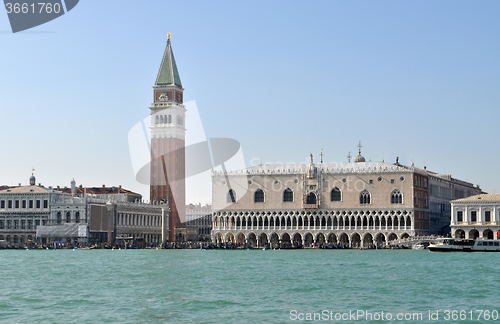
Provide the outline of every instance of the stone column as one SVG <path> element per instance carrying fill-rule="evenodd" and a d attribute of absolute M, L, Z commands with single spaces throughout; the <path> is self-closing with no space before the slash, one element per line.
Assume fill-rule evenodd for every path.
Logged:
<path fill-rule="evenodd" d="M 167 205 L 165 204 L 160 204 L 161 210 L 162 210 L 161 223 L 161 242 L 164 243 L 165 243 L 168 237 L 168 213 L 169 209 Z"/>

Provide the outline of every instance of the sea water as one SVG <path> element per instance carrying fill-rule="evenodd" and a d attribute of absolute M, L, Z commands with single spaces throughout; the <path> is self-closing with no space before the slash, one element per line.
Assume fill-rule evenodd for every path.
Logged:
<path fill-rule="evenodd" d="M 153 250 L 0 250 L 0 323 L 266 323 L 321 322 L 363 323 L 499 323 L 500 253 L 434 253 L 424 250 Z"/>

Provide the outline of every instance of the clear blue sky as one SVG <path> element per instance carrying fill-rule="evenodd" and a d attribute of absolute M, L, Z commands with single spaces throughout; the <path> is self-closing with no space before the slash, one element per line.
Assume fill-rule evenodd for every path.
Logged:
<path fill-rule="evenodd" d="M 346 162 L 348 151 L 356 156 L 358 140 L 362 142 L 366 160 L 393 162 L 398 155 L 402 164 L 411 164 L 478 184 L 491 194 L 500 188 L 500 138 L 497 127 L 500 116 L 500 2 L 496 1 L 180 1 L 108 1 L 82 1 L 71 11 L 58 19 L 24 32 L 12 34 L 6 14 L 0 14 L 0 126 L 1 132 L 0 184 L 26 184 L 34 166 L 37 181 L 47 186 L 69 185 L 72 178 L 86 186 L 117 185 L 142 193 L 148 200 L 149 190 L 135 181 L 129 156 L 127 134 L 131 127 L 148 115 L 154 83 L 166 42 L 167 32 L 172 32 L 172 44 L 185 92 L 185 101 L 196 100 L 207 137 L 227 137 L 240 140 L 247 165 L 260 158 L 265 163 L 305 162 L 311 152 L 317 157 L 323 147 L 326 162 Z M 188 192 L 188 203 L 210 197 L 192 196 Z"/>

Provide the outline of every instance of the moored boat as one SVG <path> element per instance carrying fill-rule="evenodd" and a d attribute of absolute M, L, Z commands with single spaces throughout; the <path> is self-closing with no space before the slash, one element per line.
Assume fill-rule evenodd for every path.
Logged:
<path fill-rule="evenodd" d="M 447 238 L 445 239 L 440 239 L 437 243 L 428 245 L 429 251 L 434 252 L 500 252 L 500 241 L 494 240 L 467 239 L 457 239 Z"/>

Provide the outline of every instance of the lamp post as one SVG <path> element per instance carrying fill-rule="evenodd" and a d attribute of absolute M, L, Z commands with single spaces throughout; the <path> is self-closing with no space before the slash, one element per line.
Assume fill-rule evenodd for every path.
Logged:
<path fill-rule="evenodd" d="M 113 223 L 112 223 L 114 204 L 110 201 L 112 200 L 108 200 L 106 203 L 106 207 L 108 212 L 108 244 L 111 245 L 111 227 Z"/>

